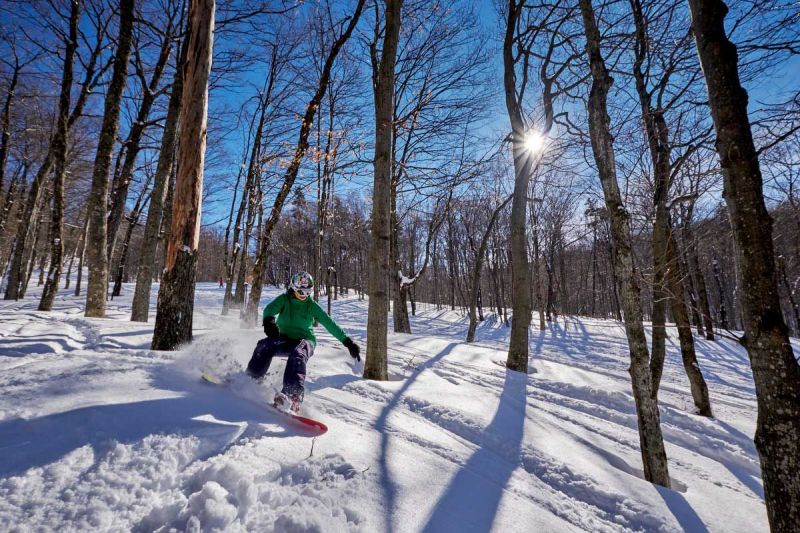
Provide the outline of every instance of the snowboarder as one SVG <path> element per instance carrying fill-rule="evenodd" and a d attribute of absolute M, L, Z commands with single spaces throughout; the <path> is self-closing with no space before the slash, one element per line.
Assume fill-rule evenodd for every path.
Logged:
<path fill-rule="evenodd" d="M 256 379 L 261 379 L 266 373 L 274 356 L 287 356 L 288 360 L 284 374 L 282 390 L 274 397 L 274 406 L 280 409 L 298 412 L 304 395 L 304 384 L 308 359 L 312 356 L 316 345 L 316 339 L 313 329 L 313 323 L 315 319 L 329 332 L 347 348 L 351 356 L 357 361 L 361 361 L 359 348 L 335 322 L 311 297 L 314 281 L 308 272 L 300 272 L 293 275 L 286 292 L 275 298 L 264 308 L 262 324 L 267 337 L 258 342 L 247 368 L 247 374 Z"/>

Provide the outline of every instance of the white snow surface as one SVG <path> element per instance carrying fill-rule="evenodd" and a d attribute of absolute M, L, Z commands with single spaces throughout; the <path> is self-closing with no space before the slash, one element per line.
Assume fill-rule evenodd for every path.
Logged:
<path fill-rule="evenodd" d="M 419 304 L 412 335 L 389 334 L 389 382 L 363 381 L 340 343 L 320 329 L 317 349 L 309 364 L 304 414 L 328 423 L 329 432 L 313 439 L 264 407 L 280 385 L 285 359 L 276 359 L 263 385 L 241 374 L 262 331 L 240 328 L 237 313 L 220 316 L 223 290 L 214 284 L 197 285 L 193 343 L 174 353 L 149 350 L 154 318 L 148 324 L 128 322 L 133 285 L 124 285 L 124 295 L 110 302 L 106 319 L 85 319 L 82 312 L 84 298 L 62 290 L 52 313 L 36 311 L 41 288 L 32 288 L 24 301 L 0 303 L 0 531 L 126 531 L 389 532 L 708 531 L 752 533 L 768 530 L 758 459 L 752 440 L 757 410 L 747 355 L 734 341 L 696 339 L 700 363 L 709 385 L 715 418 L 695 416 L 674 330 L 670 334 L 660 404 L 673 490 L 664 489 L 643 481 L 635 413 L 628 375 L 628 351 L 623 328 L 614 321 L 569 317 L 549 325 L 544 333 L 532 328 L 529 375 L 508 371 L 495 361 L 505 361 L 508 330 L 491 315 L 479 327 L 475 344 L 463 343 L 467 322 L 459 313 Z M 366 302 L 351 296 L 333 302 L 333 316 L 360 345 L 366 340 Z M 228 388 L 200 381 L 201 369 L 210 369 L 234 381 Z M 267 289 L 262 305 L 279 292 Z"/>

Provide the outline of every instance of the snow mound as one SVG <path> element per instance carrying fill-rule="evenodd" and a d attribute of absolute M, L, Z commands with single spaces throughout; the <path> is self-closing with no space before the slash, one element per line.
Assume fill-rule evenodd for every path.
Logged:
<path fill-rule="evenodd" d="M 184 483 L 184 493 L 177 499 L 156 508 L 139 524 L 138 531 L 201 531 L 205 532 L 222 531 L 306 532 L 361 531 L 365 518 L 348 502 L 357 503 L 364 488 L 364 475 L 339 455 L 329 455 L 319 458 L 312 457 L 298 464 L 282 465 L 271 461 L 257 462 L 259 468 L 244 468 L 220 457 L 212 459 L 198 467 Z"/>

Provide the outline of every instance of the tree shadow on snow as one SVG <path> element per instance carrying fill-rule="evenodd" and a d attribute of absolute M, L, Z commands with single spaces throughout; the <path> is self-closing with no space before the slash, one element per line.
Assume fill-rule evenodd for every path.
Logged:
<path fill-rule="evenodd" d="M 482 532 L 490 530 L 507 484 L 513 472 L 518 466 L 516 462 L 510 461 L 506 457 L 518 457 L 520 453 L 525 416 L 527 375 L 506 369 L 505 381 L 494 418 L 484 430 L 484 444 L 478 448 L 452 479 L 449 485 L 437 503 L 423 530 L 427 533 L 451 531 L 469 531 Z M 503 449 L 502 455 L 487 443 L 502 441 Z"/>
<path fill-rule="evenodd" d="M 680 525 L 683 531 L 695 533 L 708 533 L 708 529 L 692 507 L 682 494 L 676 491 L 655 485 L 653 485 L 669 509 Z"/>
<path fill-rule="evenodd" d="M 381 446 L 379 463 L 380 473 L 384 490 L 384 501 L 386 502 L 384 532 L 389 533 L 393 532 L 393 525 L 392 518 L 396 502 L 397 489 L 389 471 L 388 457 L 389 453 L 390 437 L 388 429 L 388 417 L 401 402 L 403 396 L 415 381 L 421 372 L 432 367 L 450 353 L 460 343 L 452 342 L 437 354 L 418 366 L 417 371 L 408 378 L 383 409 L 375 424 L 376 430 L 381 434 Z"/>
<path fill-rule="evenodd" d="M 199 454 L 206 457 L 220 453 L 241 437 L 254 433 L 260 436 L 293 436 L 298 432 L 281 426 L 277 417 L 255 403 L 232 395 L 223 388 L 200 383 L 194 384 L 184 383 L 183 387 L 173 378 L 163 385 L 176 395 L 172 397 L 84 407 L 30 419 L 15 418 L 0 423 L 0 477 L 19 475 L 31 468 L 45 466 L 59 460 L 80 447 L 91 445 L 99 459 L 115 442 L 134 443 L 154 434 L 197 435 L 201 442 Z M 269 424 L 269 428 L 254 430 L 262 424 Z M 164 379 L 156 376 L 156 381 Z"/>

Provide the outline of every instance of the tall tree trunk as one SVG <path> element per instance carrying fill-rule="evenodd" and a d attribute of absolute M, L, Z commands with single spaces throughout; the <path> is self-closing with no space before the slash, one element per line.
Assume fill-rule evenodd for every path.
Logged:
<path fill-rule="evenodd" d="M 517 96 L 514 53 L 515 53 L 517 25 L 526 0 L 509 0 L 508 15 L 503 48 L 505 101 L 512 131 L 511 135 L 515 177 L 510 222 L 510 245 L 512 257 L 512 321 L 506 365 L 509 369 L 527 373 L 528 361 L 528 342 L 531 308 L 529 289 L 530 284 L 527 251 L 527 239 L 526 214 L 528 185 L 531 173 L 533 154 L 528 153 L 525 147 L 526 128 Z"/>
<path fill-rule="evenodd" d="M 395 68 L 401 23 L 402 0 L 384 0 L 385 31 L 380 61 L 374 74 L 375 114 L 375 150 L 372 219 L 371 232 L 372 237 L 369 256 L 369 297 L 366 356 L 364 378 L 384 381 L 388 379 L 387 335 L 389 303 L 389 284 L 392 278 L 390 268 L 391 212 L 391 194 L 393 171 L 393 155 Z"/>
<path fill-rule="evenodd" d="M 670 293 L 671 311 L 677 327 L 682 358 L 685 371 L 689 380 L 692 396 L 699 415 L 711 417 L 712 412 L 708 388 L 697 360 L 691 327 L 684 297 L 684 287 L 682 281 L 683 274 L 678 257 L 677 243 L 669 227 L 666 255 L 666 261 L 668 268 L 666 279 Z M 655 390 L 659 383 L 654 382 L 652 386 Z"/>
<path fill-rule="evenodd" d="M 85 316 L 90 317 L 104 317 L 108 290 L 109 260 L 105 244 L 107 236 L 107 205 L 109 173 L 112 153 L 118 129 L 121 97 L 126 85 L 128 65 L 133 31 L 134 9 L 134 0 L 120 0 L 120 10 L 119 35 L 111 82 L 106 96 L 103 119 L 97 148 L 86 215 L 90 218 L 89 239 L 93 245 L 87 248 L 87 259 L 89 270 Z"/>
<path fill-rule="evenodd" d="M 178 147 L 176 184 L 173 200 L 170 235 L 166 243 L 167 248 L 164 272 L 158 296 L 157 311 L 151 348 L 155 350 L 173 350 L 182 344 L 192 341 L 192 329 L 196 267 L 200 233 L 201 211 L 204 166 L 207 135 L 208 83 L 212 61 L 215 8 L 215 0 L 192 0 L 189 5 L 188 22 L 188 43 L 184 62 L 181 66 L 183 73 L 181 129 Z"/>
<path fill-rule="evenodd" d="M 739 79 L 737 49 L 726 36 L 724 22 L 729 9 L 721 0 L 689 0 L 692 17 L 692 28 L 709 95 L 709 105 L 717 136 L 716 146 L 723 171 L 723 195 L 726 201 L 735 240 L 742 290 L 741 299 L 744 334 L 742 341 L 750 357 L 757 398 L 758 414 L 755 443 L 759 451 L 769 523 L 773 532 L 795 531 L 800 523 L 800 386 L 800 367 L 791 347 L 779 303 L 772 236 L 772 220 L 765 206 L 759 160 L 754 144 L 747 111 L 748 96 Z"/>
<path fill-rule="evenodd" d="M 650 482 L 669 487 L 670 482 L 657 402 L 651 396 L 651 384 L 649 368 L 649 357 L 643 323 L 638 278 L 632 255 L 628 212 L 623 203 L 616 175 L 616 166 L 609 117 L 607 111 L 607 96 L 613 81 L 606 67 L 600 48 L 600 36 L 591 0 L 579 0 L 586 37 L 586 47 L 592 78 L 592 84 L 588 102 L 589 128 L 593 154 L 598 169 L 611 224 L 611 231 L 614 242 L 614 258 L 631 358 L 630 371 L 638 421 L 640 442 L 645 478 Z"/>
<path fill-rule="evenodd" d="M 183 79 L 183 65 L 188 44 L 188 33 L 184 38 L 178 58 L 162 136 L 159 155 L 142 242 L 139 258 L 136 283 L 132 304 L 131 321 L 148 322 L 150 297 L 160 230 L 164 213 L 165 202 L 170 185 L 174 162 L 179 118 L 182 105 Z"/>
<path fill-rule="evenodd" d="M 71 284 L 71 278 L 75 259 L 82 245 L 84 236 L 84 232 L 82 230 L 80 234 L 74 240 L 74 245 L 71 252 L 67 272 L 65 278 L 65 284 L 64 289 L 66 290 L 70 288 Z"/>
<path fill-rule="evenodd" d="M 70 0 L 70 13 L 69 34 L 65 44 L 65 55 L 59 104 L 59 111 L 54 141 L 53 209 L 50 223 L 51 227 L 50 232 L 51 259 L 46 283 L 42 293 L 38 310 L 51 312 L 60 281 L 63 260 L 64 246 L 63 238 L 64 194 L 64 185 L 67 163 L 68 123 L 70 108 L 70 92 L 72 88 L 74 55 L 78 45 L 78 21 L 80 14 L 80 5 L 78 0 Z"/>
<path fill-rule="evenodd" d="M 480 279 L 490 237 L 499 214 L 507 205 L 513 196 L 508 196 L 493 212 L 486 229 L 483 234 L 476 254 L 475 265 L 473 271 L 470 292 L 469 321 L 469 325 L 466 340 L 469 343 L 474 342 L 476 328 L 477 324 L 476 309 L 479 303 L 480 287 Z"/>
<path fill-rule="evenodd" d="M 633 72 L 653 168 L 655 184 L 653 198 L 655 213 L 652 235 L 653 265 L 654 274 L 653 285 L 652 348 L 650 364 L 651 378 L 651 397 L 657 399 L 666 353 L 666 309 L 669 302 L 677 326 L 683 362 L 689 379 L 694 400 L 700 414 L 704 416 L 712 416 L 707 387 L 696 358 L 692 334 L 684 298 L 684 288 L 680 276 L 680 264 L 676 241 L 672 231 L 668 204 L 672 172 L 669 131 L 662 106 L 653 104 L 653 94 L 648 86 L 649 60 L 649 45 L 648 24 L 640 0 L 630 0 L 636 30 L 635 57 Z M 669 72 L 663 74 L 655 90 L 668 83 L 670 75 Z"/>
<path fill-rule="evenodd" d="M 142 209 L 145 207 L 146 202 L 145 197 L 153 174 L 148 174 L 146 181 L 137 199 L 133 209 L 130 215 L 127 219 L 129 223 L 125 235 L 120 252 L 119 260 L 117 265 L 115 278 L 112 293 L 112 298 L 121 295 L 121 289 L 127 265 L 131 239 L 141 214 Z"/>
<path fill-rule="evenodd" d="M 3 235 L 6 224 L 10 216 L 15 204 L 19 205 L 25 203 L 25 188 L 27 181 L 27 177 L 30 166 L 26 160 L 22 162 L 21 170 L 17 171 L 13 177 L 7 193 L 3 201 L 2 209 L 0 209 L 0 235 Z M 5 249 L 0 249 L 0 264 L 5 268 L 9 258 L 5 253 Z M 17 218 L 21 220 L 22 210 L 18 206 L 17 211 Z M 23 188 L 19 188 L 21 182 Z"/>
<path fill-rule="evenodd" d="M 18 58 L 14 52 L 14 67 L 11 79 L 9 83 L 5 102 L 3 106 L 2 119 L 0 119 L 0 128 L 2 128 L 2 133 L 0 139 L 0 198 L 2 198 L 5 184 L 5 169 L 7 160 L 9 143 L 11 135 L 10 126 L 11 107 L 13 102 L 21 68 Z M 0 222 L 0 234 L 2 234 L 2 225 Z"/>
<path fill-rule="evenodd" d="M 108 215 L 107 258 L 111 259 L 124 212 L 135 163 L 139 153 L 140 147 L 152 106 L 158 93 L 158 87 L 172 48 L 172 25 L 171 20 L 165 30 L 159 55 L 153 70 L 149 84 L 143 87 L 143 96 L 135 120 L 131 126 L 131 130 L 125 145 L 125 158 L 119 174 L 113 181 Z"/>
<path fill-rule="evenodd" d="M 391 266 L 390 277 L 392 285 L 393 304 L 392 308 L 393 322 L 394 333 L 412 333 L 408 311 L 408 288 L 402 274 L 402 261 L 400 255 L 399 242 L 401 229 L 397 214 L 397 188 L 399 184 L 399 177 L 395 174 L 392 179 L 390 205 L 390 226 L 391 230 L 390 241 L 390 262 Z"/>
<path fill-rule="evenodd" d="M 698 300 L 698 306 L 705 332 L 706 339 L 712 341 L 715 339 L 707 289 L 704 276 L 700 268 L 696 240 L 691 227 L 692 213 L 693 209 L 690 207 L 685 221 L 683 225 L 683 239 L 685 243 L 688 268 L 695 287 Z"/>
<path fill-rule="evenodd" d="M 350 38 L 363 10 L 365 0 L 359 0 L 354 13 L 348 22 L 345 30 L 335 41 L 324 64 L 315 93 L 307 105 L 300 128 L 299 136 L 294 155 L 284 175 L 284 180 L 274 202 L 270 215 L 266 221 L 260 238 L 261 244 L 256 257 L 253 269 L 253 282 L 249 298 L 240 316 L 245 324 L 255 324 L 258 316 L 258 308 L 260 301 L 266 267 L 270 249 L 273 231 L 278 222 L 285 202 L 292 188 L 309 145 L 308 140 L 316 111 L 322 100 L 329 84 L 331 71 L 334 62 L 345 42 Z"/>
<path fill-rule="evenodd" d="M 17 229 L 8 274 L 8 278 L 4 300 L 16 300 L 24 296 L 23 284 L 25 283 L 27 267 L 27 260 L 31 252 L 29 245 L 31 239 L 35 239 L 36 234 L 33 230 L 33 224 L 27 223 L 17 224 Z M 33 180 L 28 191 L 24 208 L 19 210 L 19 220 L 29 222 L 37 219 L 42 202 L 42 196 L 46 187 L 53 161 L 53 149 L 51 141 L 51 146 Z"/>
<path fill-rule="evenodd" d="M 726 290 L 726 285 L 722 277 L 717 258 L 715 252 L 712 256 L 712 270 L 717 288 L 719 304 L 718 309 L 720 325 L 723 329 L 728 330 L 729 328 L 729 324 L 727 312 L 727 307 L 725 302 Z"/>
<path fill-rule="evenodd" d="M 82 281 L 86 247 L 86 240 L 88 236 L 89 226 L 89 222 L 88 213 L 86 213 L 84 223 L 81 240 L 78 266 L 78 270 L 74 294 L 76 296 L 80 295 Z"/>
<path fill-rule="evenodd" d="M 29 245 L 30 239 L 35 238 L 35 234 L 31 231 L 31 224 L 18 224 L 8 276 L 8 282 L 4 299 L 17 299 L 25 295 L 23 284 L 27 285 L 26 278 L 27 259 L 32 252 Z M 19 209 L 19 219 L 27 221 L 38 220 L 38 214 L 42 204 L 42 196 L 46 188 L 53 162 L 54 139 L 51 139 L 44 157 L 27 194 L 24 209 Z M 104 32 L 97 32 L 97 36 L 84 72 L 84 77 L 80 92 L 68 121 L 68 131 L 81 116 L 85 105 L 93 89 L 100 78 L 104 68 L 97 72 L 97 63 L 101 53 L 104 49 Z"/>

